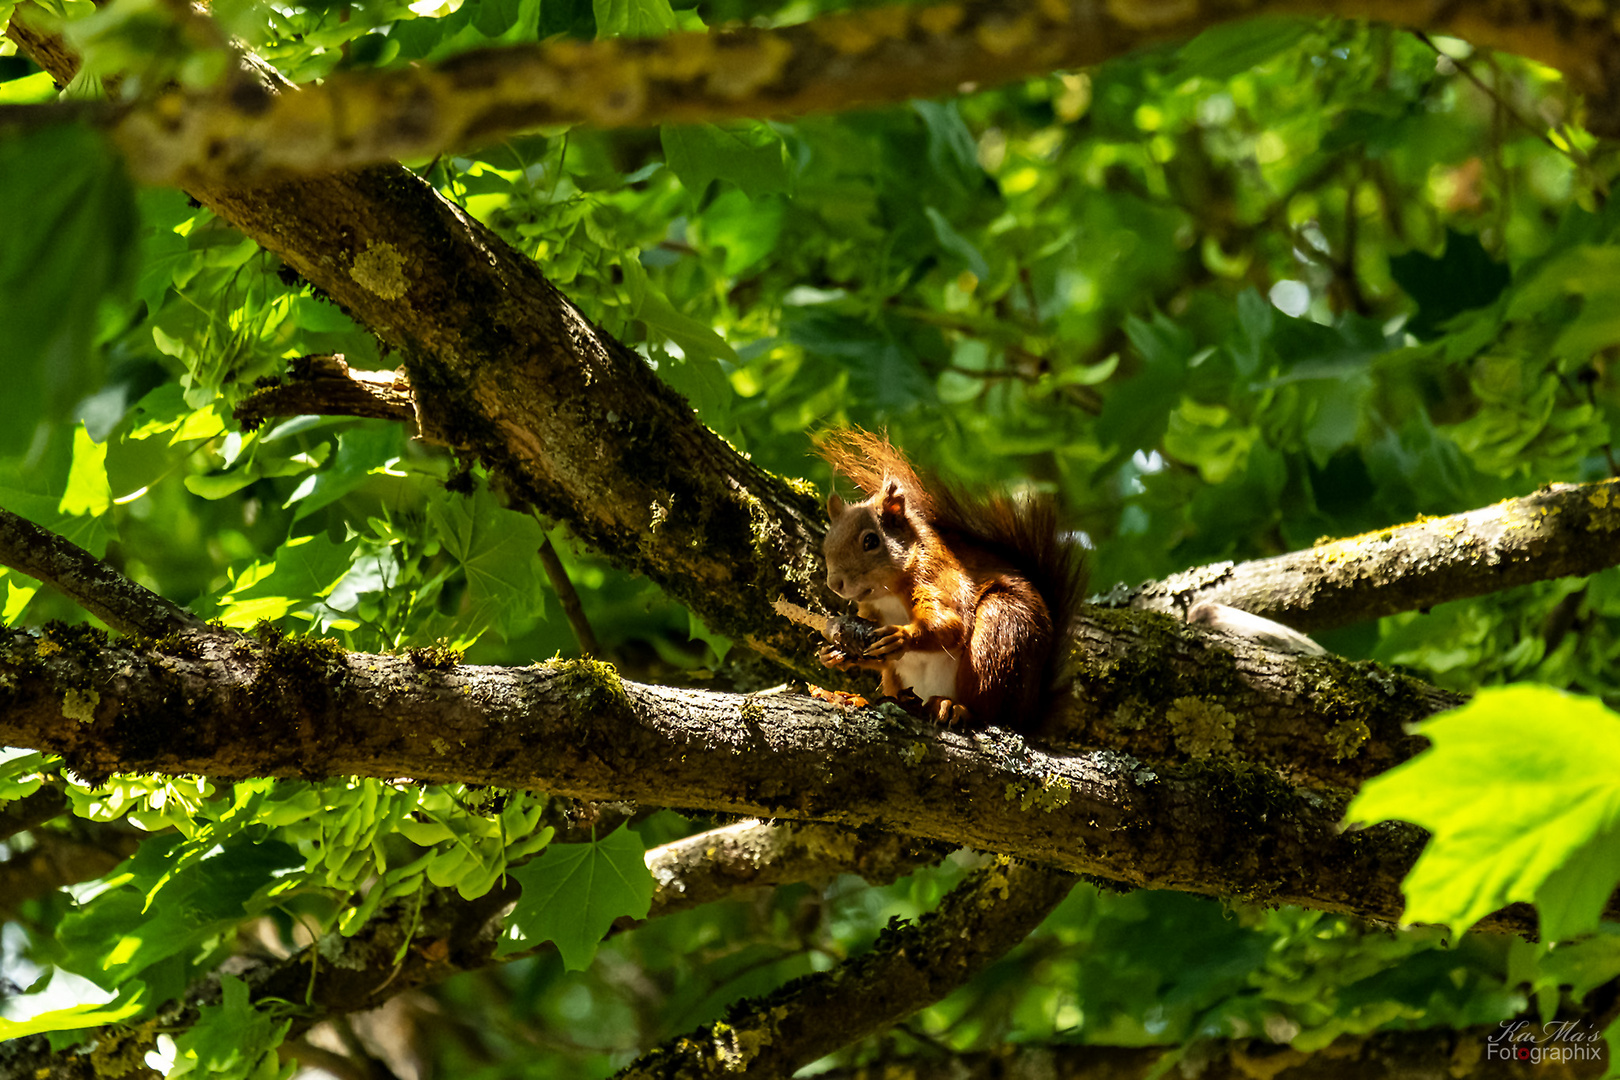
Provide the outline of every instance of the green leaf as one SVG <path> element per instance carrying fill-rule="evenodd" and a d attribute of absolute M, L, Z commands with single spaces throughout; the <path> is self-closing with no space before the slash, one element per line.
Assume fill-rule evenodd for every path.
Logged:
<path fill-rule="evenodd" d="M 192 1075 L 206 1076 L 220 1080 L 243 1080 L 291 1076 L 298 1066 L 294 1060 L 282 1067 L 276 1060 L 275 1053 L 291 1026 L 291 1020 L 276 1021 L 272 1016 L 253 1007 L 247 984 L 235 976 L 224 974 L 220 976 L 221 1004 L 200 1006 L 197 1024 L 176 1037 L 176 1065 L 168 1074 L 170 1078 Z"/>
<path fill-rule="evenodd" d="M 1224 81 L 1260 66 L 1297 42 L 1312 29 L 1312 22 L 1302 19 L 1261 17 L 1234 21 L 1213 27 L 1182 46 L 1176 53 L 1177 64 L 1170 77 L 1177 81 L 1198 77 L 1216 81 Z"/>
<path fill-rule="evenodd" d="M 1620 301 L 1620 247 L 1583 245 L 1552 258 L 1515 291 L 1508 307 L 1509 319 L 1532 320 L 1550 308 L 1556 311 L 1571 294 L 1585 297 L 1580 310 L 1561 332 L 1551 348 L 1558 355 L 1584 357 L 1620 341 L 1620 319 L 1615 313 Z"/>
<path fill-rule="evenodd" d="M 47 72 L 42 71 L 0 84 L 0 104 L 6 105 L 21 104 L 36 104 L 56 100 L 58 93 L 52 76 Z"/>
<path fill-rule="evenodd" d="M 1170 414 L 1179 403 L 1185 385 L 1188 361 L 1195 351 L 1194 341 L 1186 331 L 1158 313 L 1148 322 L 1133 316 L 1126 321 L 1126 334 L 1145 361 L 1139 373 L 1120 384 L 1106 397 L 1096 430 L 1099 438 L 1119 456 L 1127 457 L 1136 451 L 1155 448 L 1166 429 Z"/>
<path fill-rule="evenodd" d="M 1432 832 L 1432 838 L 1405 881 L 1406 921 L 1445 923 L 1459 933 L 1510 902 L 1532 902 L 1539 908 L 1543 938 L 1558 941 L 1597 927 L 1604 903 L 1620 881 L 1620 716 L 1597 702 L 1540 686 L 1518 685 L 1482 690 L 1471 702 L 1423 724 L 1421 732 L 1434 742 L 1433 748 L 1365 784 L 1348 809 L 1348 820 L 1407 820 Z"/>
<path fill-rule="evenodd" d="M 65 126 L 36 129 L 0 139 L 0 282 L 0 357 L 6 361 L 7 392 L 0 396 L 0 455 L 20 453 L 29 446 L 42 419 L 65 419 L 74 403 L 101 383 L 101 364 L 92 346 L 103 302 L 116 299 L 127 283 L 137 215 L 132 188 L 120 162 L 101 135 L 85 127 Z"/>
<path fill-rule="evenodd" d="M 361 425 L 338 435 L 338 448 L 329 466 L 307 477 L 286 500 L 285 507 L 296 505 L 295 520 L 300 520 L 355 490 L 372 474 L 381 470 L 400 455 L 404 439 L 398 424 L 376 423 Z"/>
<path fill-rule="evenodd" d="M 946 186 L 939 194 L 949 193 L 954 198 L 966 197 L 983 185 L 985 175 L 978 161 L 977 140 L 963 119 L 957 103 L 953 101 L 941 103 L 923 100 L 911 102 L 911 108 L 923 120 L 927 135 L 926 176 L 930 182 L 938 182 Z"/>
<path fill-rule="evenodd" d="M 84 1003 L 37 1014 L 26 1020 L 17 1021 L 0 1018 L 0 1042 L 35 1034 L 54 1031 L 70 1031 L 103 1026 L 122 1022 L 140 1014 L 144 1008 L 145 986 L 138 980 L 123 987 L 111 1001 L 102 1004 Z M 8 1005 L 13 1008 L 23 1008 L 26 998 L 9 1001 Z"/>
<path fill-rule="evenodd" d="M 292 611 L 306 609 L 330 593 L 351 567 L 360 541 L 358 535 L 342 543 L 334 543 L 323 533 L 290 539 L 277 550 L 273 561 L 254 565 L 239 578 L 235 587 L 218 599 L 222 622 L 237 629 L 251 627 L 262 619 L 274 621 Z"/>
<path fill-rule="evenodd" d="M 555 942 L 567 970 L 582 970 L 590 965 L 599 942 L 618 917 L 646 918 L 655 884 L 645 864 L 643 843 L 635 832 L 622 827 L 606 838 L 590 844 L 552 844 L 541 856 L 510 872 L 522 887 L 522 895 L 508 920 L 508 932 L 497 949 L 497 956 L 537 945 L 547 939 Z"/>
<path fill-rule="evenodd" d="M 590 40 L 597 36 L 593 0 L 544 0 L 540 5 L 539 36 L 542 39 L 561 34 L 583 40 Z"/>
<path fill-rule="evenodd" d="M 467 578 L 468 601 L 467 624 L 480 630 L 491 626 L 504 635 L 521 622 L 543 613 L 542 571 L 536 554 L 545 534 L 531 517 L 505 509 L 487 489 L 481 488 L 470 497 L 442 493 L 428 505 L 429 520 L 445 551 L 459 562 Z"/>
<path fill-rule="evenodd" d="M 667 164 L 694 197 L 701 197 L 711 180 L 718 179 L 736 184 L 751 200 L 767 194 L 789 191 L 791 180 L 782 138 L 775 130 L 763 123 L 749 122 L 722 127 L 711 124 L 660 127 L 660 136 Z"/>
<path fill-rule="evenodd" d="M 592 0 L 598 39 L 613 37 L 653 37 L 669 33 L 677 29 L 678 21 L 668 0 Z"/>
<path fill-rule="evenodd" d="M 63 514 L 100 516 L 111 507 L 111 494 L 105 464 L 108 446 L 105 442 L 95 443 L 82 424 L 74 430 L 72 458 L 67 485 L 58 508 Z"/>
<path fill-rule="evenodd" d="M 932 206 L 925 208 L 925 212 L 933 228 L 936 238 L 945 250 L 961 259 L 974 274 L 982 281 L 990 276 L 989 268 L 983 256 L 975 246 L 953 228 L 943 215 Z"/>
<path fill-rule="evenodd" d="M 174 955 L 260 911 L 255 897 L 285 871 L 304 866 L 305 859 L 294 848 L 272 840 L 257 845 L 239 837 L 211 846 L 182 870 L 174 871 L 173 862 L 185 846 L 178 836 L 164 835 L 145 840 L 137 854 L 113 873 L 115 885 L 63 919 L 57 937 L 67 952 L 60 965 L 108 989 L 124 984 L 155 963 Z"/>
<path fill-rule="evenodd" d="M 1496 300 L 1511 279 L 1508 267 L 1492 260 L 1476 236 L 1448 231 L 1445 249 L 1438 259 L 1417 251 L 1390 257 L 1390 273 L 1418 306 L 1418 312 L 1406 328 L 1417 337 L 1426 339 L 1435 337 L 1443 323 L 1464 311 L 1488 306 Z"/>
<path fill-rule="evenodd" d="M 655 288 L 647 288 L 634 314 L 652 330 L 678 345 L 683 353 L 692 360 L 723 358 L 737 363 L 737 355 L 728 343 L 711 327 L 677 311 L 665 296 Z"/>
<path fill-rule="evenodd" d="M 730 189 L 717 196 L 703 212 L 700 219 L 702 238 L 708 244 L 725 250 L 724 273 L 729 276 L 739 275 L 771 254 L 783 230 L 787 202 L 780 198 L 751 199 L 739 189 Z"/>

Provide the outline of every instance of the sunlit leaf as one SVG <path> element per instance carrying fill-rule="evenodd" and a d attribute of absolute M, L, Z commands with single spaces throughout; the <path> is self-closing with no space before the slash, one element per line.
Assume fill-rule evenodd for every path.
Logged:
<path fill-rule="evenodd" d="M 1598 702 L 1536 685 L 1483 689 L 1472 702 L 1423 724 L 1422 731 L 1434 744 L 1433 749 L 1365 783 L 1346 813 L 1352 821 L 1407 820 L 1427 829 L 1434 835 L 1405 881 L 1406 921 L 1446 923 L 1459 933 L 1508 903 L 1523 901 L 1537 905 L 1544 937 L 1559 941 L 1593 928 L 1620 877 L 1620 718 Z"/>
<path fill-rule="evenodd" d="M 511 932 L 503 938 L 497 954 L 528 948 L 547 940 L 554 941 L 567 969 L 581 970 L 589 966 L 601 938 L 619 917 L 644 918 L 650 909 L 654 883 L 646 867 L 640 838 L 628 828 L 621 828 L 602 840 L 587 844 L 552 844 L 541 856 L 510 872 L 522 886 L 522 896 L 507 922 Z"/>

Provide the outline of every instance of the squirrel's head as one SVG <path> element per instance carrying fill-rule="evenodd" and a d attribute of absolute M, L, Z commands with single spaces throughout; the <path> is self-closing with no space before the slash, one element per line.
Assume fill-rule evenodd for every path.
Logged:
<path fill-rule="evenodd" d="M 849 504 L 836 494 L 830 495 L 827 503 L 830 525 L 824 544 L 828 586 L 843 598 L 859 602 L 874 599 L 890 592 L 915 538 L 915 527 L 906 514 L 907 495 L 903 486 L 892 478 L 885 481 L 882 491 L 859 503 Z"/>

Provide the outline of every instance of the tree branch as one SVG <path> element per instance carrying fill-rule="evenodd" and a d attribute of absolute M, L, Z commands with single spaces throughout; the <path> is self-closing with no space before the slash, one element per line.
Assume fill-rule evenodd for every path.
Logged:
<path fill-rule="evenodd" d="M 1460 514 L 1425 519 L 1340 540 L 1322 542 L 1313 548 L 1240 564 L 1225 562 L 1198 567 L 1129 589 L 1117 588 L 1097 601 L 1109 607 L 1131 607 L 1182 615 L 1200 601 L 1216 601 L 1305 630 L 1334 627 L 1558 577 L 1587 575 L 1620 563 L 1620 481 L 1609 480 L 1588 484 L 1549 484 L 1531 495 Z"/>
<path fill-rule="evenodd" d="M 236 777 L 362 775 L 473 783 L 763 817 L 877 825 L 917 837 L 1014 855 L 1061 869 L 1109 877 L 1130 885 L 1264 899 L 1396 921 L 1403 907 L 1398 884 L 1422 845 L 1421 831 L 1392 824 L 1341 834 L 1344 791 L 1295 788 L 1271 770 L 1227 755 L 1239 715 L 1274 712 L 1353 755 L 1376 752 L 1343 725 L 1342 700 L 1368 694 L 1418 710 L 1410 687 L 1370 666 L 1248 650 L 1254 670 L 1309 671 L 1316 694 L 1299 699 L 1293 682 L 1253 683 L 1276 691 L 1271 705 L 1225 706 L 1221 697 L 1176 699 L 1162 717 L 1144 709 L 1139 718 L 1178 758 L 1148 767 L 1111 749 L 1064 755 L 1044 752 L 999 729 L 970 733 L 933 730 L 893 711 L 837 709 L 803 697 L 754 698 L 624 683 L 602 663 L 556 662 L 525 668 L 418 669 L 408 657 L 343 653 L 328 641 L 283 639 L 256 642 L 190 638 L 170 650 L 105 645 L 86 631 L 64 628 L 42 635 L 16 631 L 0 639 L 0 743 L 59 752 L 74 771 L 93 778 L 120 771 Z M 1111 658 L 1147 654 L 1136 674 L 1117 659 L 1089 695 L 1120 697 L 1116 717 L 1148 694 L 1129 692 L 1136 679 L 1156 682 L 1175 667 L 1175 641 L 1215 669 L 1206 636 L 1161 616 L 1133 613 L 1112 618 L 1154 622 L 1156 633 L 1117 633 L 1105 622 L 1081 621 L 1087 647 Z M 1533 913 L 1509 910 L 1488 921 L 1485 928 L 1531 930 Z M 1433 708 L 1458 700 L 1431 689 Z"/>
<path fill-rule="evenodd" d="M 258 183 L 294 172 L 327 171 L 418 158 L 492 142 L 521 129 L 563 124 L 627 127 L 823 112 L 955 93 L 964 84 L 987 86 L 1054 70 L 1091 66 L 1151 43 L 1188 38 L 1211 26 L 1256 14 L 1368 18 L 1453 36 L 1529 56 L 1564 72 L 1592 101 L 1588 127 L 1612 135 L 1620 123 L 1613 106 L 1620 38 L 1600 9 L 1589 14 L 1570 5 L 1415 4 L 1396 0 L 1203 0 L 1098 4 L 1076 0 L 965 0 L 928 8 L 905 4 L 824 16 L 795 27 L 678 34 L 649 40 L 567 41 L 466 53 L 440 63 L 355 74 L 337 73 L 297 94 L 270 95 L 251 83 L 233 82 L 201 93 L 171 93 L 110 121 L 135 175 L 145 182 L 187 187 L 197 183 Z"/>
<path fill-rule="evenodd" d="M 290 363 L 287 382 L 264 387 L 241 401 L 234 410 L 234 417 L 248 428 L 257 427 L 268 418 L 309 414 L 372 418 L 411 422 L 415 420 L 414 396 L 402 371 L 361 371 L 350 369 L 341 353 L 299 357 Z"/>
<path fill-rule="evenodd" d="M 0 508 L 0 564 L 50 584 L 108 626 L 123 633 L 157 637 L 180 632 L 214 632 L 203 621 L 125 577 L 103 561 L 64 538 L 6 510 Z"/>
<path fill-rule="evenodd" d="M 60 787 L 46 785 L 28 796 L 5 803 L 0 809 L 0 842 L 8 841 L 19 833 L 33 829 L 65 811 L 69 805 L 69 800 Z"/>
<path fill-rule="evenodd" d="M 660 1078 L 783 1077 L 849 1043 L 877 1033 L 961 986 L 1026 937 L 1067 895 L 1076 880 L 1072 875 L 1000 860 L 963 882 L 915 924 L 888 928 L 870 951 L 827 972 L 799 979 L 765 1000 L 736 1006 L 722 1021 L 673 1040 L 647 1054 L 618 1074 L 618 1080 L 656 1080 Z"/>

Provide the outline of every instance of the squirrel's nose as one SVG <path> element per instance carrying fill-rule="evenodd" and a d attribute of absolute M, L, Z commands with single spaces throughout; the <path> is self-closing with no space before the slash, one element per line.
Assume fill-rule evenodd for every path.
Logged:
<path fill-rule="evenodd" d="M 843 577 L 829 574 L 827 579 L 829 587 L 840 596 L 844 596 L 844 581 Z"/>

